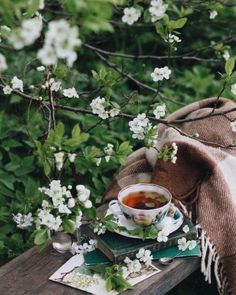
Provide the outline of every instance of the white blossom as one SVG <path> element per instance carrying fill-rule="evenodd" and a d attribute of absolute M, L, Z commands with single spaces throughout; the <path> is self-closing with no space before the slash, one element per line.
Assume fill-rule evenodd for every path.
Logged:
<path fill-rule="evenodd" d="M 168 34 L 168 36 L 166 40 L 166 42 L 169 42 L 171 44 L 176 43 L 180 43 L 182 40 L 176 35 L 172 34 Z"/>
<path fill-rule="evenodd" d="M 4 71 L 8 68 L 5 56 L 4 55 L 0 53 L 0 73 Z"/>
<path fill-rule="evenodd" d="M 45 67 L 43 66 L 39 66 L 36 68 L 38 72 L 39 70 L 41 72 L 45 70 Z"/>
<path fill-rule="evenodd" d="M 167 67 L 169 66 L 166 66 L 162 68 L 157 68 L 157 66 L 151 74 L 151 76 L 154 82 L 161 81 L 164 79 L 167 79 L 168 80 L 170 76 L 171 72 L 171 70 Z"/>
<path fill-rule="evenodd" d="M 59 171 L 61 170 L 63 166 L 64 156 L 64 152 L 57 152 L 59 153 L 54 153 L 54 154 L 56 165 L 57 170 Z"/>
<path fill-rule="evenodd" d="M 9 35 L 8 39 L 9 41 L 15 49 L 21 49 L 25 46 L 27 46 L 33 44 L 40 36 L 43 26 L 42 17 L 39 13 L 39 15 L 31 19 L 24 20 L 21 25 L 22 26 L 12 31 Z"/>
<path fill-rule="evenodd" d="M 70 214 L 71 214 L 71 210 L 64 204 L 61 203 L 58 207 L 58 209 L 59 213 Z"/>
<path fill-rule="evenodd" d="M 153 112 L 153 115 L 154 113 L 156 119 L 160 119 L 160 118 L 165 116 L 166 106 L 165 104 L 161 104 L 163 105 L 158 105 Z"/>
<path fill-rule="evenodd" d="M 95 250 L 97 245 L 97 241 L 93 239 L 90 239 L 88 243 L 83 243 L 82 245 L 78 245 L 76 242 L 72 243 L 71 248 L 71 252 L 73 255 L 78 254 L 84 254 L 88 252 L 94 251 Z"/>
<path fill-rule="evenodd" d="M 147 131 L 149 127 L 149 119 L 147 118 L 145 113 L 141 113 L 143 114 L 140 114 L 135 118 L 131 121 L 129 122 L 129 126 L 132 133 L 133 131 L 133 133 L 132 137 L 137 139 L 142 140 L 145 138 L 145 134 Z"/>
<path fill-rule="evenodd" d="M 45 8 L 45 4 L 44 0 L 39 0 L 39 8 L 37 9 L 41 10 Z"/>
<path fill-rule="evenodd" d="M 52 65 L 56 64 L 58 59 L 66 59 L 67 64 L 70 68 L 76 59 L 77 59 L 77 55 L 75 51 L 76 47 L 81 45 L 81 41 L 78 37 L 79 33 L 78 27 L 74 26 L 70 26 L 70 25 L 64 18 L 59 20 L 51 21 L 48 26 L 48 31 L 46 32 L 44 45 L 43 48 L 38 51 L 38 57 L 44 65 Z"/>
<path fill-rule="evenodd" d="M 12 89 L 19 89 L 22 93 L 23 91 L 23 81 L 19 79 L 18 79 L 15 75 L 11 81 L 12 87 Z"/>
<path fill-rule="evenodd" d="M 89 190 L 82 185 L 77 185 L 76 188 L 77 192 L 77 196 L 79 200 L 79 201 L 84 202 L 89 199 L 90 194 L 90 190 Z"/>
<path fill-rule="evenodd" d="M 100 165 L 102 158 L 95 158 L 94 161 L 96 165 L 96 166 L 100 166 Z"/>
<path fill-rule="evenodd" d="M 8 85 L 6 85 L 3 89 L 4 94 L 7 95 L 12 93 L 13 89 Z"/>
<path fill-rule="evenodd" d="M 178 147 L 176 143 L 174 143 L 176 142 L 172 143 L 172 151 L 170 157 L 171 157 L 171 161 L 174 165 L 175 164 L 177 160 L 177 156 L 175 155 L 177 155 Z"/>
<path fill-rule="evenodd" d="M 24 215 L 20 213 L 16 214 L 18 215 L 13 215 L 13 220 L 17 225 L 18 228 L 24 229 L 30 226 L 32 226 L 33 218 L 32 219 L 32 214 L 31 212 L 29 213 L 25 215 Z"/>
<path fill-rule="evenodd" d="M 196 240 L 189 240 L 188 243 L 188 248 L 189 250 L 193 250 L 197 245 L 197 244 Z"/>
<path fill-rule="evenodd" d="M 73 208 L 75 206 L 76 202 L 74 198 L 71 198 L 69 199 L 67 204 L 68 208 Z"/>
<path fill-rule="evenodd" d="M 84 207 L 87 208 L 87 209 L 92 207 L 92 202 L 90 200 L 86 200 L 84 203 Z"/>
<path fill-rule="evenodd" d="M 231 86 L 231 91 L 233 95 L 236 95 L 236 83 Z"/>
<path fill-rule="evenodd" d="M 70 163 L 74 163 L 77 155 L 76 153 L 68 153 L 68 158 Z"/>
<path fill-rule="evenodd" d="M 230 58 L 230 55 L 228 50 L 224 50 L 223 57 L 226 61 Z"/>
<path fill-rule="evenodd" d="M 96 233 L 98 235 L 104 234 L 106 231 L 106 227 L 101 223 L 99 223 L 95 225 L 93 230 L 95 234 Z"/>
<path fill-rule="evenodd" d="M 142 247 L 136 255 L 136 258 L 138 258 L 140 262 L 144 262 L 145 264 L 145 265 L 149 266 L 151 264 L 153 257 L 151 254 L 151 251 L 150 250 L 146 250 L 143 248 Z"/>
<path fill-rule="evenodd" d="M 54 77 L 53 79 L 52 77 L 49 81 L 49 83 L 46 83 L 46 87 L 49 87 L 50 85 L 51 91 L 58 92 L 61 88 L 61 81 L 55 81 Z"/>
<path fill-rule="evenodd" d="M 184 233 L 188 233 L 189 231 L 190 230 L 188 225 L 185 225 L 182 230 L 183 230 Z"/>
<path fill-rule="evenodd" d="M 42 207 L 43 209 L 47 209 L 49 206 L 49 202 L 47 200 L 43 200 L 42 203 Z"/>
<path fill-rule="evenodd" d="M 79 96 L 75 88 L 74 87 L 72 88 L 65 89 L 63 90 L 63 94 L 65 97 L 74 98 L 79 98 Z"/>
<path fill-rule="evenodd" d="M 104 148 L 104 152 L 106 156 L 105 157 L 106 162 L 108 162 L 110 160 L 111 156 L 112 155 L 114 151 L 113 152 L 114 145 L 112 144 L 106 144 L 108 145 Z"/>
<path fill-rule="evenodd" d="M 92 102 L 90 104 L 93 113 L 98 115 L 100 118 L 105 119 L 109 117 L 109 114 L 106 110 L 105 112 L 106 101 L 104 97 L 100 98 L 100 96 L 92 100 Z"/>
<path fill-rule="evenodd" d="M 127 267 L 130 274 L 134 273 L 138 273 L 141 270 L 142 266 L 139 260 L 138 259 L 132 260 L 130 258 L 126 257 L 124 260 L 125 265 L 126 263 L 126 267 Z"/>
<path fill-rule="evenodd" d="M 159 230 L 157 237 L 157 241 L 160 242 L 167 242 L 168 240 L 168 238 L 169 232 L 164 229 L 160 231 Z"/>
<path fill-rule="evenodd" d="M 123 22 L 129 24 L 127 25 L 131 25 L 133 24 L 138 20 L 141 15 L 140 11 L 137 9 L 133 7 L 127 7 L 123 9 L 124 16 L 123 14 L 122 20 Z"/>
<path fill-rule="evenodd" d="M 163 18 L 168 7 L 168 5 L 167 4 L 163 4 L 163 1 L 161 0 L 152 0 L 150 4 L 149 11 L 151 15 L 151 21 L 154 22 Z"/>
<path fill-rule="evenodd" d="M 2 25 L 0 28 L 2 30 L 6 30 L 4 31 L 10 32 L 11 30 L 11 28 L 5 25 Z"/>
<path fill-rule="evenodd" d="M 234 121 L 230 123 L 231 128 L 233 132 L 236 132 L 236 121 Z"/>
<path fill-rule="evenodd" d="M 210 10 L 209 19 L 215 19 L 215 18 L 218 14 L 219 13 L 215 10 L 211 11 Z"/>
<path fill-rule="evenodd" d="M 110 116 L 113 117 L 117 116 L 120 112 L 120 109 L 118 108 L 112 108 L 109 112 Z"/>
<path fill-rule="evenodd" d="M 178 241 L 178 249 L 182 251 L 185 251 L 188 247 L 188 243 L 185 237 L 178 239 L 177 243 Z"/>

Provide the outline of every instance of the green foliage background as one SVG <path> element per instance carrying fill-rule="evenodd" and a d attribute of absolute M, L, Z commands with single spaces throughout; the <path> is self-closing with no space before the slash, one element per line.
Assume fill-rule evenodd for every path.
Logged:
<path fill-rule="evenodd" d="M 234 1 L 164 1 L 170 5 L 167 14 L 172 21 L 185 17 L 189 18 L 185 26 L 177 31 L 181 33 L 182 42 L 177 45 L 177 51 L 172 50 L 169 54 L 181 56 L 167 60 L 135 59 L 103 55 L 124 71 L 131 74 L 134 78 L 155 88 L 157 84 L 151 80 L 150 75 L 154 68 L 168 65 L 172 70 L 171 79 L 158 85 L 162 94 L 183 104 L 187 104 L 204 98 L 218 95 L 223 85 L 222 76 L 225 62 L 222 56 L 224 50 L 228 49 L 232 57 L 235 53 L 235 33 L 236 9 Z M 48 185 L 49 179 L 35 142 L 44 144 L 47 137 L 48 125 L 48 114 L 46 109 L 41 105 L 15 94 L 6 96 L 0 91 L 0 245 L 0 263 L 4 263 L 33 245 L 30 233 L 17 229 L 11 217 L 18 212 L 25 213 L 35 210 L 42 200 L 38 190 L 39 186 Z M 43 13 L 46 22 L 55 19 L 66 18 L 72 25 L 79 25 L 81 38 L 83 42 L 107 51 L 137 55 L 147 55 L 164 56 L 168 55 L 169 49 L 160 34 L 161 29 L 148 21 L 148 15 L 131 27 L 121 22 L 123 7 L 136 5 L 146 9 L 150 1 L 62 0 L 60 1 L 46 1 L 46 7 Z M 57 122 L 63 122 L 65 129 L 63 140 L 70 138 L 73 127 L 78 123 L 81 131 L 90 135 L 86 142 L 75 145 L 74 151 L 81 153 L 73 167 L 67 164 L 60 177 L 65 184 L 85 184 L 91 189 L 93 201 L 98 205 L 115 172 L 131 151 L 129 144 L 120 145 L 128 140 L 135 150 L 142 145 L 132 139 L 128 126 L 128 120 L 120 117 L 108 120 L 90 129 L 101 120 L 95 116 L 74 112 L 60 110 L 56 112 Z M 53 70 L 54 78 L 62 81 L 64 88 L 75 87 L 80 93 L 80 99 L 69 99 L 56 97 L 56 103 L 69 106 L 87 108 L 92 99 L 100 95 L 121 105 L 124 112 L 136 115 L 144 111 L 151 115 L 151 104 L 164 101 L 157 95 L 154 99 L 152 92 L 141 88 L 134 82 L 119 74 L 97 57 L 94 51 L 82 46 L 78 51 L 78 58 L 72 69 L 68 69 L 62 61 Z M 8 84 L 14 75 L 24 80 L 25 92 L 34 97 L 42 96 L 45 101 L 48 96 L 40 89 L 44 76 L 35 69 L 40 63 L 36 56 L 36 52 L 42 46 L 43 36 L 35 44 L 20 51 L 11 50 L 2 33 L 3 40 L 0 44 L 0 50 L 7 58 L 8 70 L 2 74 L 1 79 Z M 32 0 L 30 6 L 27 0 L 0 0 L 0 24 L 12 27 L 18 26 L 24 18 L 28 18 L 37 8 L 39 2 Z M 103 162 L 98 168 L 92 159 L 100 154 L 107 143 L 116 145 L 116 153 L 109 163 Z M 165 101 L 169 114 L 181 106 L 180 105 Z M 230 91 L 230 84 L 235 82 L 233 77 L 223 94 L 227 98 L 235 99 Z M 218 10 L 218 16 L 213 20 L 209 20 L 209 10 Z M 197 57 L 196 59 L 186 59 L 187 55 Z M 35 89 L 30 89 L 29 85 L 35 85 Z M 52 173 L 51 178 L 60 176 Z"/>

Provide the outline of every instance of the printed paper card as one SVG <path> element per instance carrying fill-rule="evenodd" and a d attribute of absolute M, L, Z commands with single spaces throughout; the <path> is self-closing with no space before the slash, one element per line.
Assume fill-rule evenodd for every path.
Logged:
<path fill-rule="evenodd" d="M 83 264 L 84 260 L 83 255 L 79 254 L 72 257 L 60 268 L 49 278 L 50 280 L 67 285 L 71 287 L 85 291 L 95 295 L 115 295 L 119 294 L 116 291 L 106 292 L 105 281 L 99 274 L 95 273 L 89 269 Z M 141 271 L 136 274 L 132 274 L 132 277 L 127 278 L 128 282 L 132 285 L 134 285 L 160 272 L 160 270 L 152 265 L 148 267 L 144 266 Z"/>

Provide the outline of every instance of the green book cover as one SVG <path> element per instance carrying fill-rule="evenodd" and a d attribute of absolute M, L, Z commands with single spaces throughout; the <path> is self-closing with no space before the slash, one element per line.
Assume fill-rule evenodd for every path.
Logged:
<path fill-rule="evenodd" d="M 162 249 L 172 247 L 177 245 L 177 240 L 184 236 L 188 240 L 197 239 L 197 231 L 195 227 L 192 222 L 186 219 L 178 230 L 171 234 L 170 234 L 167 242 L 157 242 L 157 240 L 149 240 L 143 241 L 139 239 L 135 239 L 122 236 L 118 234 L 107 231 L 104 235 L 98 235 L 94 234 L 91 228 L 89 235 L 93 238 L 97 240 L 97 245 L 100 250 L 113 262 L 117 263 L 123 261 L 126 256 L 134 257 L 140 248 L 150 249 L 153 252 Z M 185 225 L 188 225 L 190 229 L 188 233 L 184 233 L 182 229 Z"/>
<path fill-rule="evenodd" d="M 181 258 L 194 257 L 192 256 L 199 257 L 201 256 L 201 251 L 199 245 L 197 245 L 194 249 L 190 250 L 188 249 L 184 251 L 180 251 L 177 246 L 164 249 L 158 251 L 152 252 L 153 260 L 157 260 L 165 257 L 172 258 L 176 257 Z M 84 261 L 86 266 L 90 266 L 92 267 L 98 265 L 106 265 L 111 263 L 111 261 L 98 249 L 95 250 L 87 253 L 84 256 L 85 261 Z"/>

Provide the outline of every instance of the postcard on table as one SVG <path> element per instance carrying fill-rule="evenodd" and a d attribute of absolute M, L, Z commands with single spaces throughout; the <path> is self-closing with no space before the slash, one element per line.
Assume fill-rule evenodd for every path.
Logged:
<path fill-rule="evenodd" d="M 94 272 L 89 269 L 83 264 L 84 260 L 83 255 L 79 254 L 81 255 L 76 255 L 71 258 L 60 268 L 52 275 L 49 279 L 55 282 L 61 283 L 68 286 L 85 291 L 94 295 L 114 295 L 119 294 L 115 291 L 109 292 L 106 291 L 105 280 L 98 274 Z M 137 275 L 132 275 L 132 277 L 128 277 L 127 279 L 132 286 L 160 272 L 160 270 L 152 265 L 147 268 L 145 265 Z"/>

